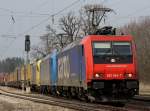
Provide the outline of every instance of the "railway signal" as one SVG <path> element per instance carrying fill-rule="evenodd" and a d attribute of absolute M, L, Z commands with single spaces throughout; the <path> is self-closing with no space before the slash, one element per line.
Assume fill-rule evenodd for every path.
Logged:
<path fill-rule="evenodd" d="M 25 51 L 29 52 L 30 50 L 30 37 L 31 36 L 27 35 L 25 37 Z"/>
<path fill-rule="evenodd" d="M 30 35 L 25 35 L 25 50 L 27 53 L 26 64 L 29 64 L 30 63 L 29 58 L 30 44 Z M 26 92 L 30 92 L 30 87 L 28 81 L 27 83 L 23 82 L 22 84 L 23 90 L 24 90 L 26 86 Z M 24 76 L 26 79 L 27 72 L 27 68 L 25 66 L 25 72 L 26 74 Z"/>

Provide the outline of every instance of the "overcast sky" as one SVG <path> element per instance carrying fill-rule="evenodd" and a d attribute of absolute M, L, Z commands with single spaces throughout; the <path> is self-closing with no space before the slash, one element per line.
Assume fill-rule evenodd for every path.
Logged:
<path fill-rule="evenodd" d="M 25 57 L 24 46 L 24 35 L 29 34 L 31 35 L 31 44 L 34 45 L 38 45 L 40 41 L 38 37 L 46 32 L 46 30 L 45 26 L 51 23 L 52 19 L 51 21 L 50 15 L 57 13 L 65 7 L 78 0 L 0 0 L 0 55 L 1 59 L 8 57 L 15 57 L 13 56 Z M 117 14 L 112 14 L 108 16 L 107 23 L 106 25 L 112 25 L 116 27 L 118 27 L 138 18 L 141 18 L 145 16 L 149 16 L 150 14 L 150 0 L 79 0 L 79 2 L 75 3 L 73 6 L 66 10 L 56 16 L 55 17 L 56 21 L 55 19 L 54 25 L 55 27 L 58 25 L 57 20 L 60 17 L 64 15 L 69 11 L 73 11 L 77 12 L 82 6 L 86 4 L 95 3 L 99 4 L 102 3 L 108 7 L 114 9 L 115 13 Z M 9 36 L 10 34 L 10 37 L 18 37 L 16 38 L 8 38 Z"/>

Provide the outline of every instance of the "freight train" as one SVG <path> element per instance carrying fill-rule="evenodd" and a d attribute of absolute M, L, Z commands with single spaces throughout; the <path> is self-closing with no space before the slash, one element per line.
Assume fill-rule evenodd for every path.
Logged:
<path fill-rule="evenodd" d="M 24 65 L 20 67 L 16 68 L 14 72 L 8 75 L 7 83 L 9 86 L 20 87 L 22 84 L 30 86 L 32 91 L 39 91 L 42 93 L 47 93 L 52 95 L 56 95 L 68 97 L 72 97 L 83 98 L 87 100 L 92 100 L 104 102 L 117 101 L 122 101 L 127 100 L 138 94 L 139 90 L 139 82 L 137 68 L 136 49 L 134 41 L 132 36 L 128 35 L 116 35 L 110 34 L 108 35 L 105 33 L 98 32 L 101 34 L 99 35 L 89 35 L 83 38 L 82 40 L 73 42 L 59 52 L 55 50 L 51 53 L 45 57 L 30 64 Z"/>

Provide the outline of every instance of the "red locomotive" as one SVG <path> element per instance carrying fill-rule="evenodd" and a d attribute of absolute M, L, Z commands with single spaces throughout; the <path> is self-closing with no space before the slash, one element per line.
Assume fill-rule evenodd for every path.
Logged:
<path fill-rule="evenodd" d="M 81 43 L 83 48 L 85 60 L 85 69 L 86 77 L 85 81 L 86 81 L 87 94 L 88 96 L 93 98 L 94 99 L 98 99 L 104 101 L 119 101 L 126 100 L 132 97 L 137 94 L 138 94 L 139 88 L 138 76 L 137 69 L 136 53 L 135 44 L 131 35 L 122 35 L 118 36 L 114 35 L 90 35 L 86 37 L 81 41 Z"/>

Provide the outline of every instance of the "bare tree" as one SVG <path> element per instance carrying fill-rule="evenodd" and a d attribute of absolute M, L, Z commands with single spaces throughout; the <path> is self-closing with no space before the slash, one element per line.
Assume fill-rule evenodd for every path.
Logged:
<path fill-rule="evenodd" d="M 46 52 L 47 53 L 51 52 L 50 51 L 49 39 L 49 35 L 51 34 L 48 33 L 46 34 L 45 34 L 41 36 L 40 37 L 41 40 L 43 45 Z"/>
<path fill-rule="evenodd" d="M 67 37 L 63 35 L 67 35 L 62 33 L 58 34 L 55 29 L 53 29 L 49 24 L 47 27 L 48 32 L 47 37 L 49 41 L 47 42 L 50 44 L 48 44 L 51 49 L 54 49 L 55 48 L 59 50 L 60 49 L 66 46 L 67 45 L 68 37 Z"/>
<path fill-rule="evenodd" d="M 49 53 L 54 49 L 58 49 L 59 50 L 66 46 L 67 45 L 69 40 L 68 41 L 68 36 L 66 34 L 62 33 L 58 34 L 55 29 L 53 29 L 49 24 L 46 28 L 48 32 L 47 33 L 47 34 L 42 35 L 40 38 L 42 42 L 47 54 Z"/>
<path fill-rule="evenodd" d="M 137 48 L 138 65 L 139 72 L 140 76 L 140 80 L 144 83 L 148 83 L 148 82 L 150 83 L 149 81 L 150 75 L 149 76 L 150 70 L 150 59 L 149 61 L 150 55 L 150 30 L 149 32 L 150 28 L 150 18 L 148 17 L 145 18 L 141 20 L 135 21 L 128 24 L 121 28 L 121 29 L 125 34 L 129 34 L 133 35 Z"/>
<path fill-rule="evenodd" d="M 80 19 L 79 18 L 75 16 L 73 12 L 69 12 L 66 16 L 63 16 L 62 19 L 61 17 L 59 21 L 61 30 L 64 31 L 64 32 L 70 43 L 76 40 L 78 36 L 80 28 Z"/>
<path fill-rule="evenodd" d="M 32 59 L 38 59 L 43 57 L 46 56 L 46 52 L 45 49 L 40 46 L 32 46 L 31 50 L 30 55 Z"/>
<path fill-rule="evenodd" d="M 56 30 L 54 29 L 49 25 L 46 26 L 47 33 L 41 36 L 40 37 L 41 40 L 45 50 L 46 50 L 46 54 L 50 53 L 52 51 L 50 50 L 54 50 L 52 49 L 56 47 L 56 43 L 57 39 L 56 41 L 57 37 L 56 39 L 57 33 L 56 35 Z"/>
<path fill-rule="evenodd" d="M 55 48 L 59 50 L 63 48 L 68 44 L 74 41 L 78 38 L 78 34 L 80 29 L 80 22 L 79 18 L 76 17 L 73 12 L 69 12 L 67 15 L 60 18 L 59 21 L 60 31 L 61 29 L 63 33 L 59 33 L 49 25 L 46 28 L 48 32 L 48 33 L 42 36 L 41 35 L 41 39 L 45 45 L 45 46 L 48 51 L 47 51 L 48 53 L 52 51 L 51 50 Z"/>
<path fill-rule="evenodd" d="M 101 5 L 86 5 L 84 8 L 84 9 L 81 14 L 81 17 L 76 16 L 73 12 L 69 12 L 66 16 L 61 17 L 59 20 L 59 29 L 60 29 L 62 33 L 58 33 L 58 31 L 49 25 L 46 27 L 47 31 L 48 32 L 40 37 L 42 42 L 42 44 L 44 47 L 42 48 L 44 51 L 44 54 L 47 54 L 51 52 L 51 50 L 56 49 L 60 50 L 69 44 L 80 39 L 85 35 L 95 32 L 95 31 L 99 26 L 99 25 L 102 20 L 102 19 L 106 17 L 106 12 L 108 12 L 112 11 L 112 10 Z M 42 55 L 39 52 L 39 48 L 41 47 L 36 47 L 33 52 L 39 53 L 39 54 L 36 55 L 35 53 L 34 57 L 35 55 L 37 56 Z M 40 50 L 40 52 L 43 52 L 43 51 Z"/>

